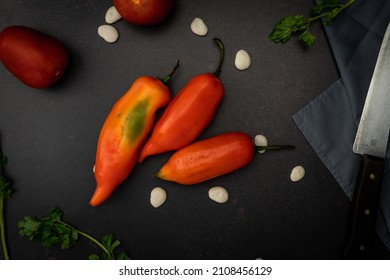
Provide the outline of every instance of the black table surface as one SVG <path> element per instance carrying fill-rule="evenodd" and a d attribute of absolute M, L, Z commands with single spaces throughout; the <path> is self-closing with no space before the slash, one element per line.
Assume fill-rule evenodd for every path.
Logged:
<path fill-rule="evenodd" d="M 16 191 L 6 205 L 7 237 L 11 259 L 86 259 L 90 253 L 98 253 L 100 249 L 81 236 L 77 245 L 70 249 L 48 248 L 19 235 L 17 223 L 26 215 L 45 217 L 53 207 L 60 207 L 65 221 L 99 239 L 106 233 L 114 233 L 121 242 L 120 251 L 125 251 L 134 259 L 339 259 L 342 252 L 350 201 L 294 123 L 291 116 L 320 94 L 340 77 L 322 26 L 318 21 L 312 25 L 311 31 L 317 38 L 313 47 L 304 47 L 296 38 L 285 44 L 276 44 L 269 41 L 268 36 L 274 24 L 284 16 L 295 14 L 309 15 L 313 2 L 308 0 L 177 1 L 172 14 L 162 25 L 151 27 L 134 26 L 122 20 L 114 24 L 121 36 L 115 44 L 106 43 L 97 33 L 97 28 L 104 23 L 105 12 L 112 4 L 111 0 L 25 1 L 3 0 L 0 4 L 0 29 L 13 25 L 25 25 L 47 33 L 63 42 L 70 54 L 70 62 L 66 72 L 59 82 L 50 88 L 41 90 L 29 88 L 14 78 L 4 67 L 0 66 L 0 125 L 2 149 L 9 159 L 6 171 Z M 253 135 L 264 134 L 271 144 L 289 144 L 297 146 L 294 151 L 269 152 L 257 155 L 249 166 L 232 173 L 194 186 L 182 186 L 157 179 L 153 175 L 172 153 L 166 153 L 148 158 L 142 165 L 138 165 L 127 179 L 103 205 L 93 208 L 88 203 L 95 188 L 93 170 L 97 141 L 101 127 L 114 102 L 126 91 L 138 76 L 165 76 L 179 59 L 181 64 L 170 85 L 172 97 L 195 75 L 215 70 L 218 60 L 218 50 L 212 40 L 215 36 L 225 43 L 226 55 L 221 76 L 225 89 L 225 96 L 214 119 L 198 139 L 202 139 L 229 131 L 240 131 Z M 168 198 L 162 207 L 155 209 L 149 204 L 150 192 L 157 185 L 167 190 Z M 223 205 L 208 199 L 208 190 L 213 186 L 223 186 L 229 191 L 229 201 Z M 241 49 L 247 50 L 252 59 L 252 66 L 243 72 L 234 67 L 235 53 Z M 190 22 L 197 17 L 203 18 L 210 30 L 206 37 L 195 36 L 190 29 Z M 302 181 L 294 183 L 290 180 L 291 169 L 297 165 L 305 166 L 306 174 Z M 387 250 L 377 237 L 374 249 L 374 258 L 390 258 Z"/>

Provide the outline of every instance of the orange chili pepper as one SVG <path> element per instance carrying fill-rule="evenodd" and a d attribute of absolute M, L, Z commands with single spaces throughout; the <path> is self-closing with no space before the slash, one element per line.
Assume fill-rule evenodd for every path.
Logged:
<path fill-rule="evenodd" d="M 193 142 L 209 124 L 213 118 L 224 94 L 224 90 L 222 82 L 218 77 L 220 73 L 224 57 L 224 45 L 220 39 L 214 37 L 214 41 L 220 49 L 220 57 L 218 69 L 213 73 L 207 73 L 198 75 L 192 78 L 185 86 L 172 100 L 155 126 L 150 137 L 142 149 L 139 160 L 140 163 L 148 156 L 182 148 Z"/>
<path fill-rule="evenodd" d="M 133 169 L 138 159 L 141 148 L 152 128 L 155 120 L 156 111 L 160 108 L 166 106 L 170 100 L 170 93 L 167 84 L 179 65 L 178 62 L 170 75 L 163 79 L 146 76 L 138 77 L 128 91 L 116 102 L 104 123 L 99 138 L 98 142 L 95 166 L 95 177 L 97 184 L 96 189 L 90 201 L 90 206 L 96 206 L 105 201 L 120 184 L 126 179 Z"/>
<path fill-rule="evenodd" d="M 156 177 L 168 181 L 173 181 L 185 185 L 195 184 L 226 174 L 247 166 L 253 159 L 256 150 L 268 150 L 291 149 L 295 147 L 287 145 L 267 146 L 255 146 L 252 137 L 247 134 L 240 132 L 229 132 L 203 140 L 197 141 L 186 147 L 175 152 L 170 158 L 166 164 L 157 172 Z"/>

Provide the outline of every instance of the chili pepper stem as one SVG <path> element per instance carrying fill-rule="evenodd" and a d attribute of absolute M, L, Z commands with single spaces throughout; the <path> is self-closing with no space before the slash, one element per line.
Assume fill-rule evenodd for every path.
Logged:
<path fill-rule="evenodd" d="M 172 70 L 170 74 L 165 77 L 161 79 L 160 80 L 166 85 L 167 85 L 178 68 L 179 66 L 179 60 L 177 60 L 177 62 L 175 66 Z"/>
<path fill-rule="evenodd" d="M 283 150 L 294 150 L 295 148 L 295 146 L 289 145 L 272 145 L 270 146 L 254 146 L 256 151 L 266 151 Z"/>
<path fill-rule="evenodd" d="M 221 72 L 222 64 L 223 64 L 225 51 L 223 42 L 218 38 L 213 38 L 214 41 L 218 47 L 220 51 L 220 56 L 218 68 L 213 72 L 213 76 L 214 75 L 218 77 L 220 77 L 219 76 Z"/>

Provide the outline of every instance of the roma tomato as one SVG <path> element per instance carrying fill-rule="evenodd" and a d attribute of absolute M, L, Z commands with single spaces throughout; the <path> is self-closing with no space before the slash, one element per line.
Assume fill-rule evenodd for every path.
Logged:
<path fill-rule="evenodd" d="M 162 23 L 167 17 L 171 11 L 174 5 L 174 0 L 113 0 L 113 3 L 120 15 L 127 21 L 134 24 L 139 25 L 156 25 Z"/>
<path fill-rule="evenodd" d="M 4 65 L 15 77 L 28 86 L 35 88 L 47 88 L 58 80 L 63 74 L 68 64 L 68 52 L 62 43 L 52 37 L 32 28 L 21 26 L 11 26 L 4 29 L 0 34 L 0 59 Z"/>

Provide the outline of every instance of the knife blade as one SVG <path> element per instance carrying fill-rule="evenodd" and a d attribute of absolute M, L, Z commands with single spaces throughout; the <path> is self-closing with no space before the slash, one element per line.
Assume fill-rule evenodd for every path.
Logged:
<path fill-rule="evenodd" d="M 347 241 L 347 246 L 343 256 L 347 259 L 370 259 L 370 256 L 373 244 L 377 214 L 379 207 L 379 200 L 382 180 L 390 127 L 390 23 L 385 33 L 367 94 L 360 121 L 353 146 L 353 152 L 362 155 L 362 159 L 351 205 L 350 231 Z"/>

